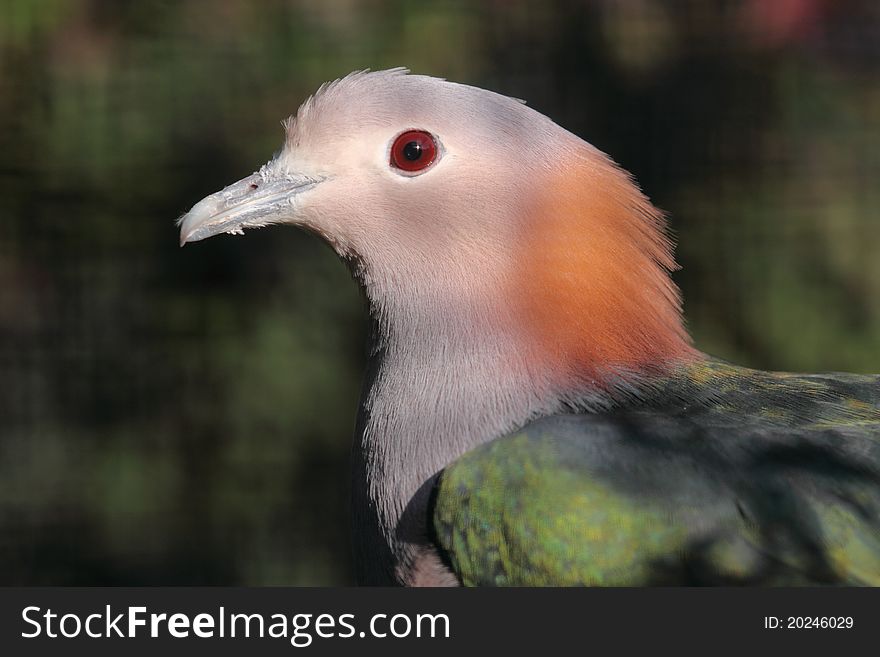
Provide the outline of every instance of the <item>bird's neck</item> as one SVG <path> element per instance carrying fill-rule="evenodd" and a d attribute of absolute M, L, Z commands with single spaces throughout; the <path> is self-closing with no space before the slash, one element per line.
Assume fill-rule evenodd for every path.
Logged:
<path fill-rule="evenodd" d="M 377 334 L 362 399 L 354 452 L 354 530 L 358 540 L 356 559 L 363 582 L 384 583 L 407 581 L 421 547 L 427 540 L 426 511 L 434 476 L 456 458 L 480 444 L 512 430 L 549 406 L 520 369 L 512 366 L 501 340 L 463 340 L 443 330 L 442 326 L 426 327 L 416 344 L 392 331 Z"/>
<path fill-rule="evenodd" d="M 535 418 L 573 408 L 591 410 L 612 405 L 616 392 L 636 390 L 639 376 L 620 375 L 600 386 L 573 382 L 570 388 L 559 387 L 556 367 L 538 368 L 520 333 L 499 329 L 461 333 L 458 323 L 438 321 L 411 326 L 405 320 L 378 322 L 360 409 L 353 464 L 353 513 L 356 557 L 360 581 L 377 584 L 410 581 L 429 537 L 427 511 L 434 477 L 458 457 L 477 446 L 515 430 Z"/>

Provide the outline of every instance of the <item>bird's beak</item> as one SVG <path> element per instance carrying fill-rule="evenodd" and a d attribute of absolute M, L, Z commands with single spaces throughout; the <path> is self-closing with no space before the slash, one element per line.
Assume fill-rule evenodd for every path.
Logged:
<path fill-rule="evenodd" d="M 295 174 L 270 175 L 265 168 L 199 201 L 180 221 L 180 244 L 202 240 L 221 233 L 240 234 L 244 228 L 254 228 L 287 221 L 292 221 L 295 217 L 299 196 L 319 183 L 321 179 Z"/>

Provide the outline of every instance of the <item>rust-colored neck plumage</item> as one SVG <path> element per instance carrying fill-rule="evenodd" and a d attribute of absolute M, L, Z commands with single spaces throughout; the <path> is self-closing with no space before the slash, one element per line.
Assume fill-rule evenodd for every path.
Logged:
<path fill-rule="evenodd" d="M 565 383 L 575 379 L 600 388 L 614 376 L 630 373 L 656 373 L 673 363 L 697 357 L 682 321 L 680 292 L 668 275 L 676 266 L 662 213 L 651 204 L 628 175 L 603 154 L 584 146 L 584 151 L 549 174 L 527 207 L 528 217 L 519 236 L 520 256 L 513 281 L 524 326 L 535 349 L 536 357 L 552 364 Z"/>

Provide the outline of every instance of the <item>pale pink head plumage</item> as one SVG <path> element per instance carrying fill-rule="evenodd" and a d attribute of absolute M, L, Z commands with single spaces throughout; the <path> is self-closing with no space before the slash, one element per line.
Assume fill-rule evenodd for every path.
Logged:
<path fill-rule="evenodd" d="M 657 367 L 693 354 L 680 317 L 680 298 L 668 274 L 675 265 L 662 217 L 630 179 L 602 153 L 517 100 L 480 89 L 397 70 L 355 73 L 324 86 L 285 123 L 286 139 L 281 153 L 245 184 L 262 186 L 284 181 L 304 189 L 265 212 L 233 223 L 211 223 L 218 207 L 247 207 L 248 194 L 233 186 L 199 205 L 181 221 L 184 241 L 255 225 L 291 222 L 321 234 L 342 256 L 353 259 L 377 314 L 404 339 L 440 324 L 454 325 L 456 341 L 490 331 L 516 345 L 516 363 L 560 377 L 598 383 L 619 373 Z M 437 162 L 421 175 L 403 175 L 389 164 L 389 148 L 395 136 L 411 128 L 435 134 L 440 152 Z"/>

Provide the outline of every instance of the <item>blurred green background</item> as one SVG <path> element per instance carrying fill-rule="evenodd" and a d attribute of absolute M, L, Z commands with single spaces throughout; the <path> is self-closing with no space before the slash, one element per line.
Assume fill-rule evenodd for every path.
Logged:
<path fill-rule="evenodd" d="M 281 121 L 322 82 L 356 69 L 401 66 L 518 96 L 613 156 L 636 175 L 646 192 L 672 216 L 690 327 L 700 348 L 722 357 L 766 369 L 880 371 L 880 3 L 813 0 L 742 1 L 455 2 L 323 0 L 312 2 L 1 1 L 0 15 L 0 584 L 334 584 L 351 582 L 347 508 L 348 453 L 363 364 L 365 319 L 357 289 L 328 247 L 294 229 L 274 228 L 178 248 L 175 219 L 201 197 L 257 169 L 282 142 Z"/>

